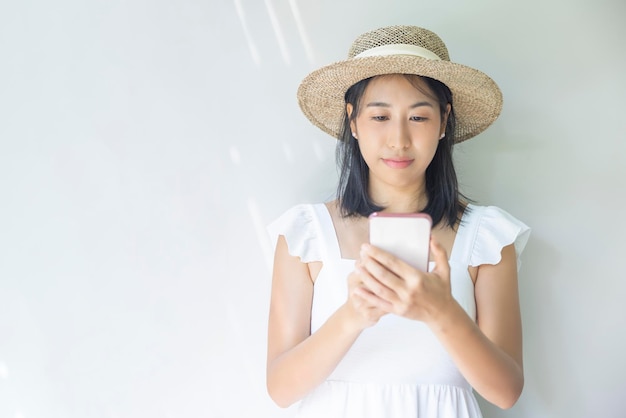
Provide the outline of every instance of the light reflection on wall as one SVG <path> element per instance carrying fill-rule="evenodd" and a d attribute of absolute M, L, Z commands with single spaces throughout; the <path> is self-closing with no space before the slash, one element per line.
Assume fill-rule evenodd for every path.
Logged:
<path fill-rule="evenodd" d="M 257 68 L 261 66 L 261 58 L 252 36 L 249 29 L 245 14 L 243 8 L 241 4 L 241 0 L 233 0 L 234 2 L 235 9 L 239 18 L 248 46 L 252 59 Z"/>
<path fill-rule="evenodd" d="M 308 60 L 311 64 L 315 62 L 315 57 L 313 52 L 313 48 L 306 31 L 304 22 L 303 20 L 296 0 L 289 0 L 289 4 L 291 8 L 293 14 L 300 38 L 306 53 Z"/>
<path fill-rule="evenodd" d="M 285 39 L 283 32 L 281 28 L 277 14 L 273 4 L 271 0 L 265 0 L 265 3 L 276 38 L 284 61 L 289 67 L 291 64 L 291 60 Z"/>
<path fill-rule="evenodd" d="M 241 162 L 241 156 L 239 151 L 237 147 L 233 146 L 232 145 L 229 149 L 229 153 L 231 160 L 235 165 L 239 165 Z"/>
<path fill-rule="evenodd" d="M 291 165 L 295 165 L 296 163 L 292 146 L 288 141 L 283 141 L 282 144 L 282 148 L 284 156 L 287 162 Z"/>

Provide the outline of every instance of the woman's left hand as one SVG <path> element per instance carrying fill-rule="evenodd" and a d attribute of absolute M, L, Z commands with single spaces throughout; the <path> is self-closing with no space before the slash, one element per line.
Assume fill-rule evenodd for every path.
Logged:
<path fill-rule="evenodd" d="M 418 320 L 428 323 L 436 319 L 453 301 L 450 284 L 450 268 L 446 251 L 431 238 L 430 247 L 436 265 L 432 272 L 422 272 L 382 249 L 366 244 L 361 249 L 360 260 L 357 264 L 357 271 L 360 276 L 364 286 L 359 289 L 360 296 L 372 304 L 387 312 L 411 319 Z"/>

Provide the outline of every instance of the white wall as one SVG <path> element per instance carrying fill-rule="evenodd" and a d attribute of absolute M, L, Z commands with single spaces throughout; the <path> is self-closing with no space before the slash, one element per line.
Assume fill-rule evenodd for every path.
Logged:
<path fill-rule="evenodd" d="M 501 85 L 506 100 L 503 115 L 486 133 L 458 148 L 457 158 L 464 190 L 479 202 L 500 205 L 533 227 L 520 278 L 525 337 L 526 387 L 520 402 L 507 413 L 485 406 L 486 417 L 621 417 L 626 407 L 626 338 L 626 283 L 622 265 L 626 192 L 624 187 L 626 64 L 623 53 L 625 5 L 621 0 L 448 1 L 299 1 L 295 0 L 59 1 L 24 0 L 0 5 L 0 418 L 71 418 L 291 416 L 292 410 L 277 410 L 266 396 L 264 385 L 265 332 L 269 290 L 268 244 L 263 227 L 293 203 L 330 199 L 335 186 L 334 141 L 311 126 L 298 110 L 294 94 L 300 80 L 313 68 L 343 58 L 352 39 L 361 32 L 388 24 L 418 24 L 436 31 L 446 41 L 454 60 L 483 69 Z"/>

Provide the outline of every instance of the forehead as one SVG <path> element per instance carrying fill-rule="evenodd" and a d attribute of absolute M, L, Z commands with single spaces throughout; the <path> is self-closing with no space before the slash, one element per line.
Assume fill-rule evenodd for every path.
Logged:
<path fill-rule="evenodd" d="M 420 76 L 403 74 L 391 74 L 389 75 L 382 75 L 374 77 L 368 84 L 363 95 L 364 100 L 371 98 L 382 96 L 399 99 L 405 98 L 409 100 L 419 99 L 428 101 L 434 103 L 437 101 L 436 96 L 426 82 Z"/>

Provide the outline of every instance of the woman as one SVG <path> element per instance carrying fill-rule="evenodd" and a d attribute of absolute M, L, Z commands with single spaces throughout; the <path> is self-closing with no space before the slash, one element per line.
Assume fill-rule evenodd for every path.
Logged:
<path fill-rule="evenodd" d="M 500 208 L 471 205 L 460 196 L 452 160 L 452 146 L 485 130 L 499 115 L 502 102 L 498 86 L 484 73 L 449 61 L 447 49 L 437 34 L 415 26 L 393 26 L 368 32 L 355 40 L 346 60 L 319 69 L 305 78 L 297 93 L 304 114 L 320 129 L 339 139 L 338 153 L 341 170 L 337 200 L 323 204 L 299 205 L 287 211 L 268 228 L 276 243 L 269 322 L 267 380 L 269 394 L 280 407 L 301 401 L 298 412 L 301 417 L 481 417 L 472 389 L 503 409 L 513 406 L 523 388 L 522 337 L 517 284 L 518 259 L 530 233 L 527 227 Z M 430 271 L 420 271 L 392 255 L 368 244 L 368 216 L 375 211 L 398 213 L 426 212 L 433 219 Z"/>

